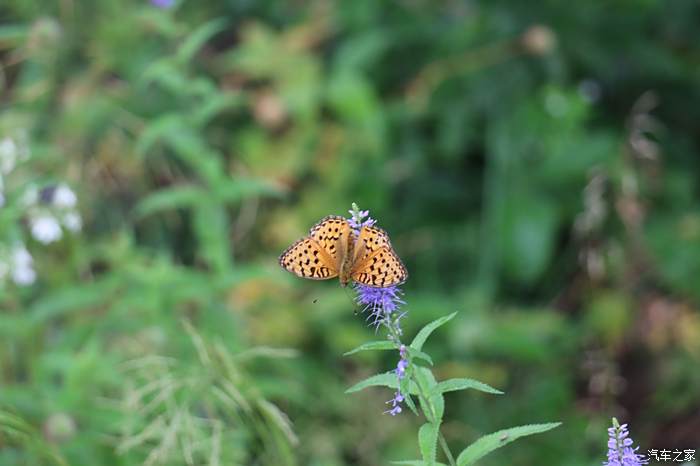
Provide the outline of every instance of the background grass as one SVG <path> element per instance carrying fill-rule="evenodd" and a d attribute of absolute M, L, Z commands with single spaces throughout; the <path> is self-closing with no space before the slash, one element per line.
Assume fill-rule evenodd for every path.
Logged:
<path fill-rule="evenodd" d="M 475 377 L 506 392 L 505 398 L 458 392 L 447 395 L 446 440 L 461 446 L 483 434 L 516 424 L 561 420 L 563 427 L 503 449 L 481 464 L 589 466 L 604 460 L 606 428 L 612 414 L 627 422 L 642 448 L 688 449 L 700 446 L 700 287 L 700 146 L 699 3 L 685 0 L 590 1 L 585 3 L 489 1 L 178 1 L 169 9 L 134 0 L 4 0 L 0 6 L 0 138 L 9 138 L 28 155 L 2 174 L 4 203 L 0 210 L 0 255 L 23 242 L 33 257 L 36 281 L 20 287 L 6 273 L 0 281 L 0 465 L 84 465 L 377 465 L 416 456 L 417 418 L 382 416 L 387 389 L 344 395 L 343 389 L 364 377 L 395 366 L 394 354 L 341 354 L 374 336 L 339 283 L 299 280 L 278 268 L 276 256 L 325 214 L 343 215 L 354 200 L 378 219 L 407 266 L 405 333 L 410 336 L 427 321 L 457 310 L 460 315 L 427 344 L 442 377 Z M 76 191 L 83 229 L 46 245 L 33 238 L 26 194 L 62 183 Z"/>

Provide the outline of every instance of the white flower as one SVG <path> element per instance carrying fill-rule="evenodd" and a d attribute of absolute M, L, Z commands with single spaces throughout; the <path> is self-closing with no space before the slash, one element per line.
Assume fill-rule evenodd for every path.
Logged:
<path fill-rule="evenodd" d="M 32 257 L 24 245 L 18 245 L 11 254 L 11 264 L 4 264 L 5 271 L 0 270 L 0 278 L 7 273 L 7 268 L 11 269 L 12 280 L 18 285 L 24 286 L 33 284 L 36 279 L 36 273 L 33 267 L 33 261 Z M 2 264 L 0 264 L 0 269 L 2 269 Z"/>
<path fill-rule="evenodd" d="M 71 208 L 75 206 L 77 201 L 77 198 L 74 192 L 65 184 L 62 184 L 57 186 L 54 192 L 53 197 L 53 204 L 58 207 L 63 208 Z"/>
<path fill-rule="evenodd" d="M 31 266 L 33 261 L 31 254 L 28 251 L 25 246 L 21 245 L 16 247 L 12 254 L 12 261 L 15 267 L 20 267 Z"/>
<path fill-rule="evenodd" d="M 46 244 L 59 240 L 62 235 L 62 230 L 57 220 L 53 216 L 46 214 L 42 214 L 30 220 L 31 226 L 31 233 L 36 240 Z"/>
<path fill-rule="evenodd" d="M 6 174 L 12 171 L 15 167 L 18 153 L 18 148 L 13 139 L 9 137 L 5 137 L 0 143 L 0 173 Z"/>
<path fill-rule="evenodd" d="M 73 211 L 66 214 L 63 219 L 63 224 L 69 231 L 76 232 L 80 230 L 82 226 L 82 220 L 80 215 L 76 212 Z"/>
<path fill-rule="evenodd" d="M 36 272 L 31 266 L 27 267 L 15 268 L 12 272 L 12 277 L 14 282 L 18 285 L 22 286 L 26 286 L 30 285 L 34 283 L 36 279 Z"/>

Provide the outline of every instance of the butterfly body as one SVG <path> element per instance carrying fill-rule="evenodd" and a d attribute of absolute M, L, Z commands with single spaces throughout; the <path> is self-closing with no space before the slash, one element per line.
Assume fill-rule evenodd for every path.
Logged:
<path fill-rule="evenodd" d="M 328 216 L 311 228 L 309 235 L 292 244 L 279 258 L 280 265 L 285 269 L 303 278 L 322 280 L 338 277 L 343 287 L 352 281 L 374 287 L 386 287 L 403 283 L 408 275 L 400 259 L 391 246 L 388 236 L 384 230 L 373 226 L 364 226 L 359 230 L 359 234 L 353 231 L 348 220 L 338 216 Z"/>
<path fill-rule="evenodd" d="M 339 280 L 342 287 L 346 287 L 348 283 L 352 280 L 351 274 L 352 274 L 353 259 L 354 247 L 354 243 L 352 235 L 348 235 L 345 252 L 343 259 L 340 264 L 339 275 Z"/>

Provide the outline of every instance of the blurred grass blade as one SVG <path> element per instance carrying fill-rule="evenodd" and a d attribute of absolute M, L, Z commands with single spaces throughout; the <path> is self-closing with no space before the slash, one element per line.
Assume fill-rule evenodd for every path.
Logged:
<path fill-rule="evenodd" d="M 177 60 L 183 64 L 190 61 L 194 56 L 204 45 L 211 37 L 225 29 L 227 25 L 227 21 L 222 18 L 218 18 L 204 24 L 191 33 L 182 44 L 179 48 L 176 55 Z"/>
<path fill-rule="evenodd" d="M 205 190 L 198 186 L 192 185 L 182 185 L 159 190 L 149 195 L 139 202 L 135 209 L 135 214 L 139 217 L 147 216 L 161 211 L 189 207 L 189 208 L 196 207 L 199 203 L 206 202 L 207 198 L 207 194 Z"/>

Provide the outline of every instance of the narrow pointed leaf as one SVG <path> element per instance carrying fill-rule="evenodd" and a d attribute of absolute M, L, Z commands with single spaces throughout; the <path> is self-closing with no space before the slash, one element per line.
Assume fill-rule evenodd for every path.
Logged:
<path fill-rule="evenodd" d="M 345 393 L 353 393 L 372 386 L 383 386 L 395 389 L 399 389 L 399 383 L 397 375 L 394 371 L 390 371 L 380 374 L 376 374 L 357 383 L 346 390 Z M 410 393 L 416 395 L 418 391 L 415 383 L 409 383 L 409 387 Z"/>
<path fill-rule="evenodd" d="M 398 465 L 411 466 L 426 466 L 427 464 L 425 461 L 421 460 L 405 460 L 403 461 L 394 461 L 390 464 Z M 443 463 L 437 462 L 433 464 L 436 466 L 447 466 Z"/>
<path fill-rule="evenodd" d="M 208 199 L 207 193 L 203 188 L 193 185 L 181 185 L 169 188 L 165 188 L 155 192 L 146 197 L 138 203 L 135 209 L 136 216 L 141 217 L 147 216 L 160 211 L 187 207 L 190 208 L 195 207 L 200 203 L 206 202 Z"/>
<path fill-rule="evenodd" d="M 468 389 L 472 389 L 487 393 L 496 394 L 502 394 L 504 393 L 482 382 L 473 379 L 465 378 L 453 378 L 438 383 L 434 390 L 436 392 L 443 393 L 460 390 Z"/>
<path fill-rule="evenodd" d="M 373 350 L 387 350 L 398 349 L 394 343 L 387 340 L 382 340 L 380 341 L 374 341 L 363 344 L 359 346 L 348 352 L 344 353 L 344 356 L 348 356 L 362 351 Z"/>
<path fill-rule="evenodd" d="M 406 394 L 404 400 L 406 404 L 413 413 L 417 416 L 419 416 L 419 414 L 416 406 L 410 394 Z"/>
<path fill-rule="evenodd" d="M 416 336 L 410 345 L 412 349 L 418 350 L 422 350 L 422 346 L 433 331 L 453 318 L 458 313 L 456 312 L 438 319 L 428 324 L 421 329 Z"/>
<path fill-rule="evenodd" d="M 430 364 L 430 365 L 434 365 L 431 357 L 426 353 L 422 351 L 412 348 L 409 346 L 410 347 L 406 347 L 406 349 L 411 358 L 415 358 L 424 360 Z"/>
<path fill-rule="evenodd" d="M 361 381 L 346 390 L 345 393 L 353 393 L 372 386 L 384 386 L 395 389 L 398 388 L 398 380 L 396 374 L 393 372 L 385 372 L 387 373 L 377 374 Z"/>
<path fill-rule="evenodd" d="M 433 421 L 437 421 L 441 420 L 444 413 L 444 398 L 442 393 L 434 391 L 437 387 L 437 383 L 433 374 L 428 368 L 420 367 L 415 367 L 415 376 L 428 398 L 426 400 L 422 397 L 420 398 L 421 404 L 424 410 L 431 417 Z"/>
<path fill-rule="evenodd" d="M 183 63 L 192 59 L 193 57 L 204 45 L 211 37 L 223 30 L 226 26 L 226 21 L 221 18 L 215 19 L 201 26 L 188 36 L 179 48 L 177 52 L 177 58 Z"/>
<path fill-rule="evenodd" d="M 561 425 L 560 421 L 555 423 L 535 424 L 516 427 L 499 431 L 482 437 L 463 450 L 457 459 L 457 466 L 466 466 L 471 465 L 483 457 L 495 450 L 521 437 L 539 433 L 545 432 Z"/>

